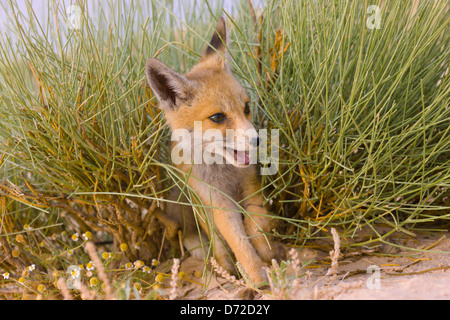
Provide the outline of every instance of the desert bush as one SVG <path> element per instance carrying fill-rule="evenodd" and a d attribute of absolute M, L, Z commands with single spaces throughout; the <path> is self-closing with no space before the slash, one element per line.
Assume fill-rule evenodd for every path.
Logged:
<path fill-rule="evenodd" d="M 380 235 L 374 228 L 370 238 L 355 244 L 359 245 L 386 239 L 392 232 L 400 230 L 408 234 L 425 227 L 425 222 L 446 221 L 449 216 L 450 146 L 449 123 L 450 118 L 449 97 L 449 32 L 448 3 L 437 1 L 433 3 L 416 2 L 318 1 L 270 1 L 261 17 L 255 20 L 259 33 L 252 41 L 260 44 L 255 48 L 251 48 L 252 56 L 242 63 L 242 74 L 256 93 L 260 111 L 257 123 L 264 127 L 280 130 L 280 166 L 277 175 L 264 176 L 268 201 L 272 202 L 273 211 L 287 222 L 281 236 L 295 241 L 328 235 L 329 227 L 337 227 L 344 237 L 353 237 L 363 226 L 388 225 L 391 231 Z M 377 5 L 380 11 L 379 30 L 374 22 L 375 14 L 369 5 Z"/>

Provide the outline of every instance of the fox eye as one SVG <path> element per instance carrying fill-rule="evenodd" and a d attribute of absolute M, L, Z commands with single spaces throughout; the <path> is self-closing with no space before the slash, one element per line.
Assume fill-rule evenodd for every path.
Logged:
<path fill-rule="evenodd" d="M 226 118 L 225 114 L 221 113 L 218 113 L 213 115 L 212 116 L 208 118 L 215 123 L 219 124 L 223 123 Z"/>
<path fill-rule="evenodd" d="M 250 114 L 250 102 L 246 102 L 244 109 L 244 114 L 246 115 Z"/>

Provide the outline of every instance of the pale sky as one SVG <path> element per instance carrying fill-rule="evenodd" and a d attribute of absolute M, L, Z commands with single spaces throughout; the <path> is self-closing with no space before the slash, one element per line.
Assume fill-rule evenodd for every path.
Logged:
<path fill-rule="evenodd" d="M 14 0 L 17 4 L 18 10 L 27 17 L 27 2 L 30 2 L 36 14 L 41 21 L 46 21 L 45 15 L 46 15 L 48 7 L 48 3 L 53 1 L 55 4 L 57 0 Z M 1 1 L 0 6 L 0 31 L 7 31 L 8 16 L 10 15 L 9 1 Z M 193 4 L 202 5 L 202 0 L 174 0 L 175 14 L 178 6 L 180 11 L 184 8 L 193 8 Z M 241 0 L 222 0 L 224 9 L 228 12 L 232 13 L 234 5 L 239 4 Z M 268 0 L 252 0 L 255 7 L 260 7 Z M 110 0 L 87 0 L 90 5 L 93 3 L 106 4 Z M 76 0 L 60 0 L 68 7 L 72 4 L 76 4 Z M 209 0 L 210 5 L 214 4 L 217 0 Z M 160 2 L 165 2 L 162 0 L 150 0 L 157 3 Z M 120 0 L 128 2 L 131 0 Z M 204 3 L 206 9 L 206 0 Z"/>

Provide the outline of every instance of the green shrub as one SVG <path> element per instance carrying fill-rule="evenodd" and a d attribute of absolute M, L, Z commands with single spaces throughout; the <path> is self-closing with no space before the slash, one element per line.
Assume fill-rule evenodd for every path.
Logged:
<path fill-rule="evenodd" d="M 268 192 L 267 199 L 273 203 L 273 210 L 288 222 L 283 236 L 295 240 L 321 236 L 328 226 L 340 227 L 343 237 L 352 237 L 364 226 L 387 225 L 391 231 L 381 235 L 374 228 L 372 241 L 385 239 L 391 232 L 400 230 L 409 234 L 413 228 L 425 228 L 424 222 L 449 219 L 450 166 L 449 49 L 449 6 L 443 2 L 430 3 L 420 2 L 378 2 L 380 10 L 380 29 L 370 28 L 374 14 L 367 8 L 374 3 L 366 1 L 270 1 L 263 15 L 259 38 L 251 40 L 260 43 L 260 50 L 251 50 L 259 65 L 249 58 L 243 65 L 242 74 L 258 95 L 261 113 L 257 122 L 266 128 L 280 129 L 281 163 L 278 175 L 264 177 Z"/>

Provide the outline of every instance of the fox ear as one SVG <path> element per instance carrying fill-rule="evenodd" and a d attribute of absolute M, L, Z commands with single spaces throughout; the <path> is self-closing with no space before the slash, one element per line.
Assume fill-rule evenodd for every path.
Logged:
<path fill-rule="evenodd" d="M 158 99 L 160 109 L 167 110 L 173 109 L 180 105 L 180 103 L 191 100 L 195 93 L 195 84 L 182 75 L 176 72 L 157 59 L 151 57 L 146 64 L 146 74 L 148 82 L 152 90 Z"/>
<path fill-rule="evenodd" d="M 205 54 L 206 56 L 214 54 L 218 53 L 217 52 L 217 51 L 223 55 L 224 54 L 225 54 L 227 39 L 227 31 L 225 19 L 222 17 L 220 17 L 217 24 L 216 29 L 211 40 L 210 44 L 207 48 Z"/>
<path fill-rule="evenodd" d="M 226 48 L 227 40 L 227 31 L 225 19 L 222 16 L 218 21 L 216 29 L 201 61 L 213 67 L 218 67 L 222 69 L 229 70 L 230 68 L 227 59 L 228 56 Z"/>

